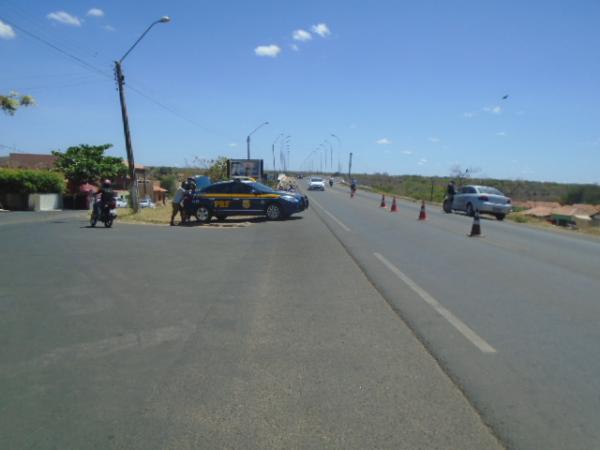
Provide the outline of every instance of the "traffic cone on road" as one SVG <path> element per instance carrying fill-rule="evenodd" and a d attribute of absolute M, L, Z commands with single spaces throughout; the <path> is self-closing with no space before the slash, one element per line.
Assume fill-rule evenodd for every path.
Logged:
<path fill-rule="evenodd" d="M 380 206 L 382 208 L 386 208 L 385 196 L 383 193 L 382 196 Z"/>
<path fill-rule="evenodd" d="M 482 236 L 481 229 L 479 212 L 476 208 L 474 218 L 471 230 L 471 233 L 467 236 L 472 237 L 477 237 Z"/>
<path fill-rule="evenodd" d="M 425 204 L 423 200 L 422 202 L 419 215 L 418 220 L 423 221 L 427 219 L 426 211 L 425 208 Z"/>
<path fill-rule="evenodd" d="M 394 195 L 393 200 L 391 206 L 390 212 L 398 212 L 397 201 L 396 203 L 396 198 Z"/>

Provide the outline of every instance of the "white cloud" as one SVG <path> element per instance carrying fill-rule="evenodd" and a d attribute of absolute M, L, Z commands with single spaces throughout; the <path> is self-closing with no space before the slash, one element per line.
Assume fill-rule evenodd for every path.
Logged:
<path fill-rule="evenodd" d="M 440 139 L 436 137 L 429 137 L 428 140 L 433 143 L 439 143 L 440 141 Z"/>
<path fill-rule="evenodd" d="M 411 155 L 413 152 L 409 150 L 405 150 L 401 152 L 406 155 Z"/>
<path fill-rule="evenodd" d="M 427 159 L 423 158 L 422 158 L 418 161 L 418 165 L 423 165 L 427 163 L 428 161 Z"/>
<path fill-rule="evenodd" d="M 386 138 L 381 138 L 376 141 L 377 144 L 382 145 L 388 145 L 392 143 L 392 141 Z"/>
<path fill-rule="evenodd" d="M 112 32 L 116 31 L 116 30 L 113 26 L 109 25 L 104 25 L 102 28 L 107 31 Z"/>
<path fill-rule="evenodd" d="M 494 114 L 501 114 L 502 110 L 502 108 L 498 105 L 491 107 L 485 107 L 484 106 L 483 111 L 486 112 Z"/>
<path fill-rule="evenodd" d="M 298 45 L 294 44 L 291 44 L 290 47 L 293 51 L 299 51 L 299 49 Z"/>
<path fill-rule="evenodd" d="M 501 136 L 503 137 L 507 135 L 507 133 L 503 131 L 498 132 L 496 134 L 497 136 Z"/>
<path fill-rule="evenodd" d="M 272 45 L 264 46 L 259 46 L 254 49 L 254 51 L 257 56 L 266 57 L 273 57 L 271 58 L 277 57 L 277 55 L 281 52 L 281 48 L 277 45 L 271 44 Z"/>
<path fill-rule="evenodd" d="M 88 16 L 97 17 L 103 17 L 104 15 L 104 11 L 98 8 L 91 8 L 87 13 L 86 15 Z"/>
<path fill-rule="evenodd" d="M 297 41 L 304 42 L 308 41 L 312 39 L 312 37 L 311 33 L 305 30 L 300 29 L 293 31 L 293 39 Z"/>
<path fill-rule="evenodd" d="M 324 38 L 330 35 L 331 33 L 330 29 L 328 27 L 325 23 L 320 23 L 311 27 L 312 31 L 317 34 Z"/>
<path fill-rule="evenodd" d="M 0 20 L 0 39 L 12 39 L 16 37 L 16 34 L 11 26 L 5 23 Z"/>
<path fill-rule="evenodd" d="M 54 21 L 68 25 L 75 26 L 81 26 L 81 20 L 77 17 L 63 11 L 58 11 L 47 14 L 47 18 Z"/>
<path fill-rule="evenodd" d="M 237 147 L 237 143 L 232 143 L 234 142 L 230 143 L 227 145 L 231 148 L 233 148 Z"/>
<path fill-rule="evenodd" d="M 473 112 L 465 112 L 464 114 L 463 112 L 463 117 L 468 118 L 473 118 L 476 114 Z"/>

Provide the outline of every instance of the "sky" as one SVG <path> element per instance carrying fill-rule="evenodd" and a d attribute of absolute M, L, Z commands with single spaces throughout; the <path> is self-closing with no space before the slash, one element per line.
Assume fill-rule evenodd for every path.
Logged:
<path fill-rule="evenodd" d="M 264 158 L 266 169 L 272 169 L 272 143 L 282 134 L 289 135 L 289 168 L 308 172 L 320 168 L 325 148 L 328 156 L 324 169 L 341 167 L 347 172 L 348 153 L 353 152 L 353 171 L 447 176 L 455 166 L 472 169 L 481 177 L 584 183 L 600 183 L 600 1 L 560 1 L 306 0 L 133 1 L 129 0 L 0 0 L 0 93 L 12 91 L 34 95 L 37 106 L 17 111 L 16 116 L 0 115 L 0 155 L 13 151 L 44 153 L 80 144 L 114 144 L 109 154 L 125 157 L 123 130 L 112 62 L 119 59 L 152 22 L 167 14 L 172 22 L 156 24 L 123 63 L 135 162 L 147 165 L 188 165 L 222 156 L 246 158 L 246 136 L 262 123 L 270 122 L 251 135 L 251 158 Z M 275 147 L 277 168 L 282 147 L 280 138 Z"/>

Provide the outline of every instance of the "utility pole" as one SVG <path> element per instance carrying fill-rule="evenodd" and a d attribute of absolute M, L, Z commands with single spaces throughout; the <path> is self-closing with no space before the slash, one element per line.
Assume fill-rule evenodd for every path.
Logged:
<path fill-rule="evenodd" d="M 352 163 L 353 154 L 351 151 L 349 154 L 349 160 L 348 171 L 349 181 L 351 181 L 351 177 Z"/>
<path fill-rule="evenodd" d="M 130 179 L 132 184 L 131 189 L 131 198 L 132 208 L 134 212 L 137 212 L 139 208 L 138 193 L 138 184 L 135 169 L 134 157 L 133 152 L 127 110 L 124 91 L 124 75 L 123 75 L 120 61 L 115 61 L 115 71 L 118 87 L 121 109 L 124 132 L 129 173 Z"/>
<path fill-rule="evenodd" d="M 138 44 L 150 30 L 155 25 L 161 23 L 167 23 L 171 21 L 170 17 L 164 16 L 159 19 L 151 23 L 142 34 L 120 59 L 115 62 L 115 73 L 117 81 L 122 115 L 123 125 L 125 137 L 129 173 L 132 184 L 131 195 L 133 212 L 137 213 L 139 209 L 137 176 L 136 178 L 134 159 L 132 146 L 124 90 L 124 77 L 121 65 L 123 61 Z"/>

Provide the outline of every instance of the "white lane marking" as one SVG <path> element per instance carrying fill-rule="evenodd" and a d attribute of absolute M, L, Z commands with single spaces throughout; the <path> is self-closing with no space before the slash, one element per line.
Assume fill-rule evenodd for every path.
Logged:
<path fill-rule="evenodd" d="M 328 211 L 318 202 L 311 197 L 310 201 L 317 205 L 325 213 L 333 220 L 342 228 L 346 231 L 350 232 L 350 228 L 348 227 L 342 222 L 332 214 Z"/>
<path fill-rule="evenodd" d="M 406 284 L 429 305 L 452 325 L 466 338 L 484 353 L 496 353 L 495 349 L 479 336 L 463 322 L 443 306 L 427 292 L 389 261 L 379 253 L 375 252 L 374 255 L 381 262 L 400 279 Z"/>

